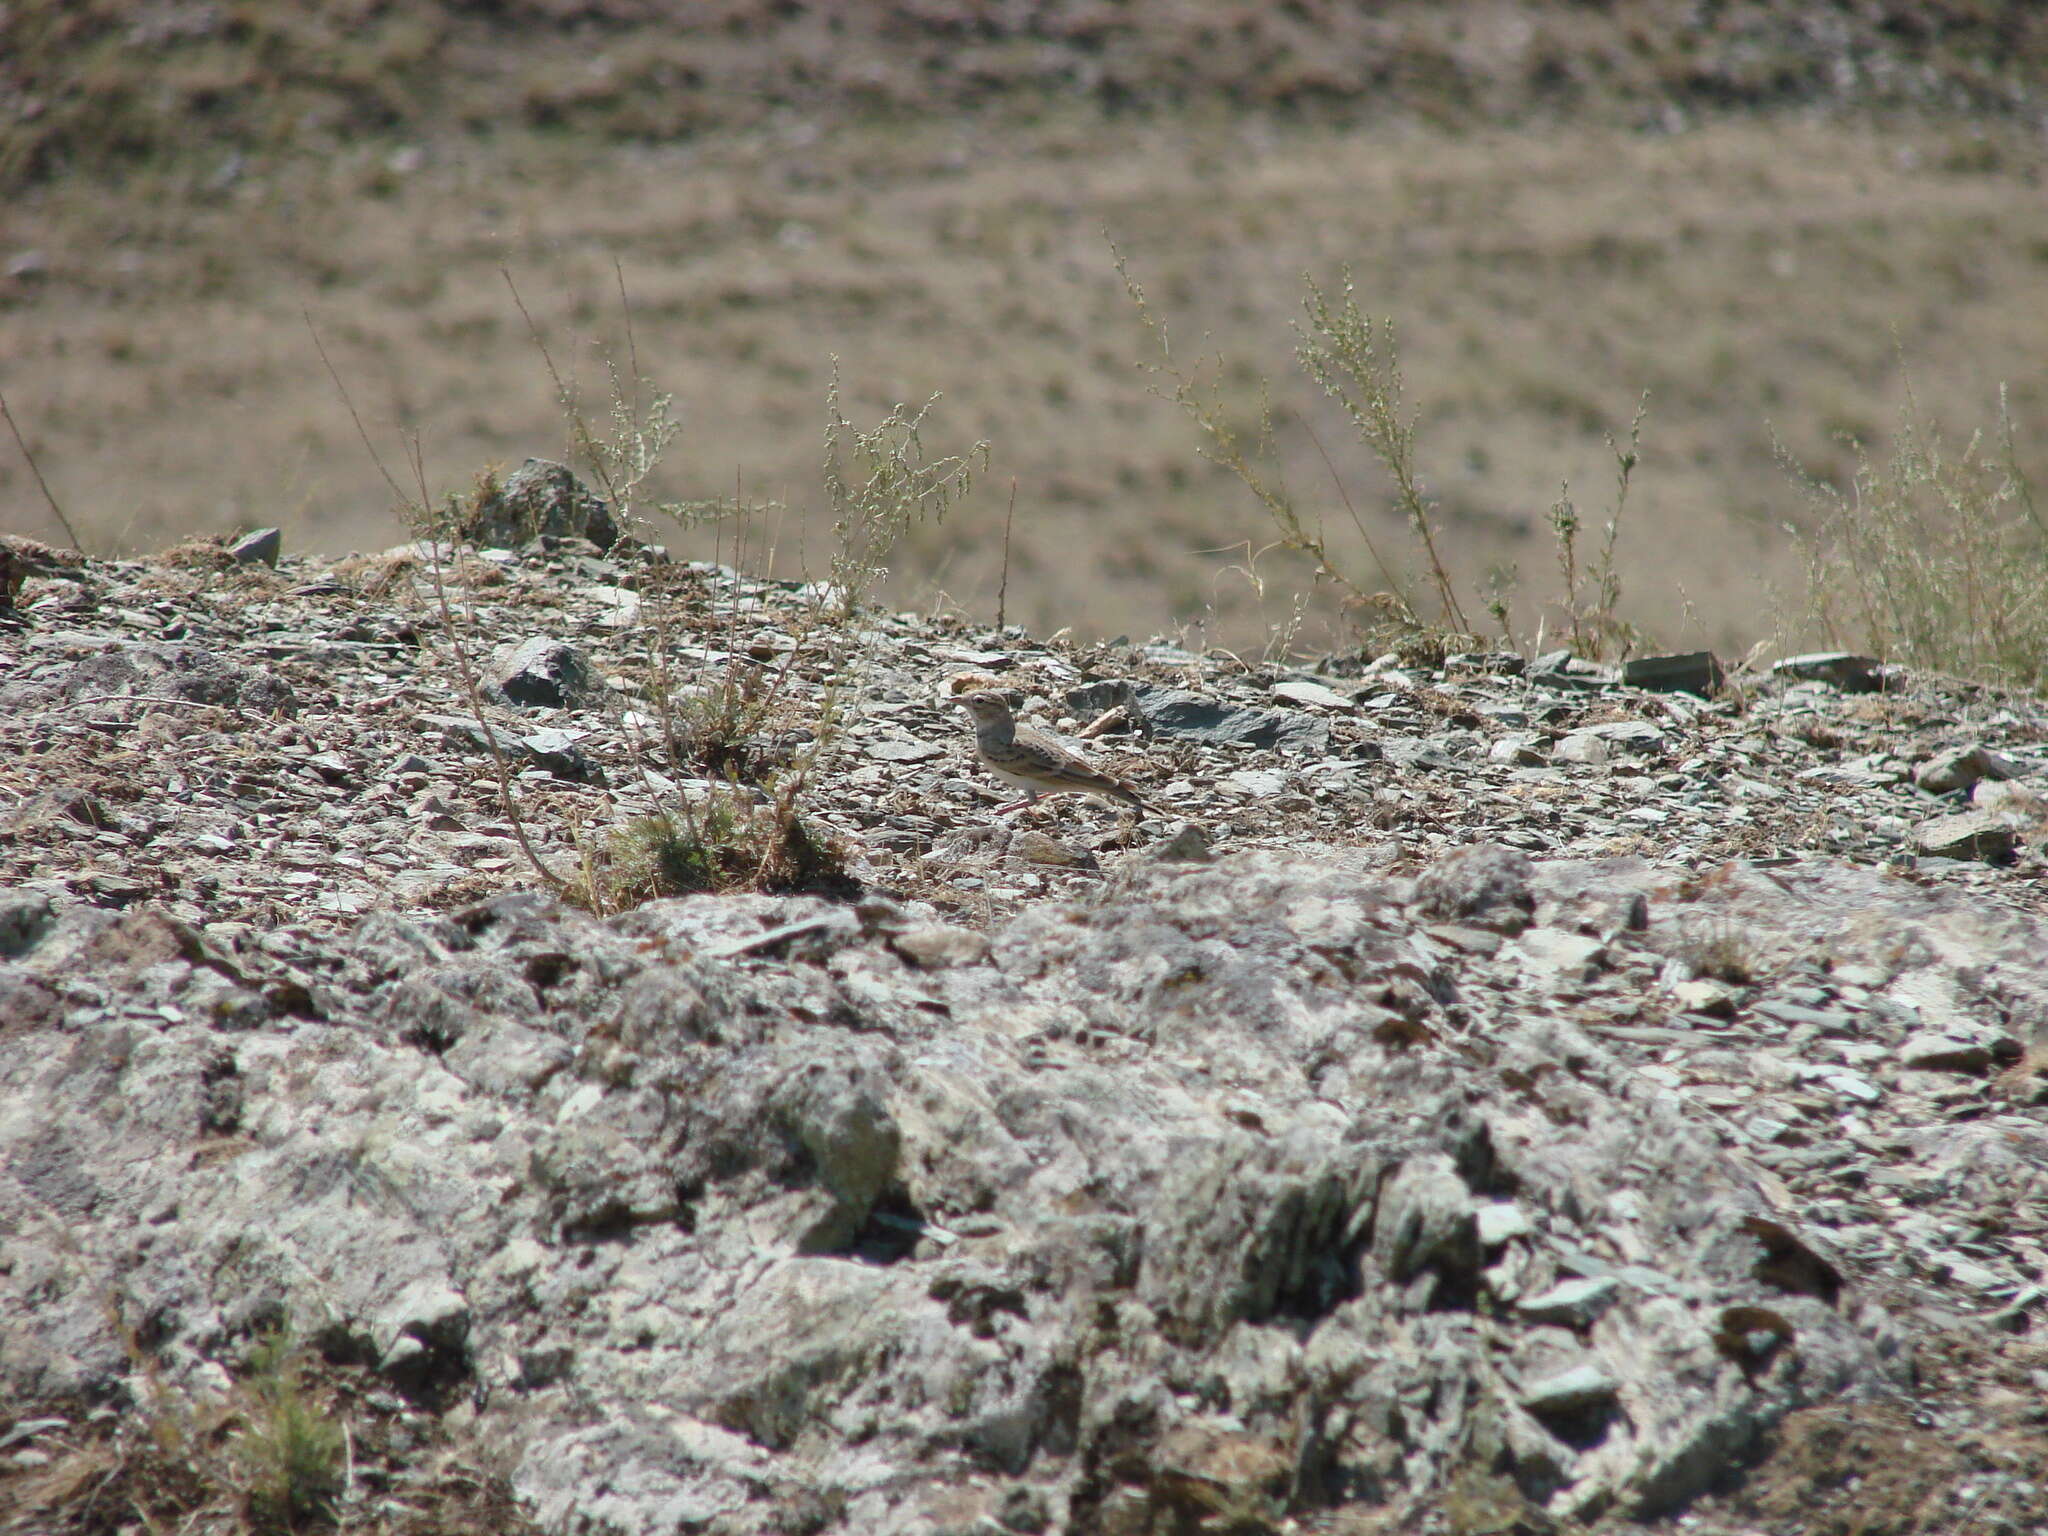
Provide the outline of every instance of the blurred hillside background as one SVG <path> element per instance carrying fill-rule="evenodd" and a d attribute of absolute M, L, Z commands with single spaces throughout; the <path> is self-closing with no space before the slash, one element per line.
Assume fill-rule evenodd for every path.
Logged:
<path fill-rule="evenodd" d="M 1490 0 L 1469 4 L 1240 0 L 467 0 L 6 0 L 0 7 L 0 385 L 55 494 L 98 554 L 277 522 L 295 549 L 381 548 L 406 534 L 314 347 L 307 316 L 390 462 L 416 429 L 435 493 L 569 445 L 549 375 L 500 270 L 508 272 L 557 361 L 601 409 L 611 363 L 674 395 L 684 430 L 649 489 L 664 500 L 740 494 L 787 505 L 760 522 L 781 576 L 823 570 L 832 541 L 818 474 L 831 359 L 856 423 L 941 391 L 925 435 L 936 453 L 988 438 L 994 458 L 972 501 L 898 552 L 893 600 L 994 616 L 1009 479 L 1017 481 L 1008 617 L 1094 635 L 1170 633 L 1255 650 L 1311 579 L 1300 560 L 1266 554 L 1263 597 L 1239 570 L 1272 530 L 1238 482 L 1197 458 L 1197 433 L 1138 366 L 1158 357 L 1111 261 L 1109 232 L 1186 363 L 1217 354 L 1232 415 L 1252 425 L 1265 379 L 1288 486 L 1374 586 L 1342 502 L 1346 493 L 1386 551 L 1411 548 L 1382 471 L 1293 359 L 1304 273 L 1334 290 L 1348 264 L 1364 311 L 1397 322 L 1421 468 L 1462 590 L 1514 567 L 1517 627 L 1532 632 L 1558 579 L 1544 511 L 1567 479 L 1593 536 L 1612 497 L 1612 455 L 1644 390 L 1650 407 L 1619 549 L 1624 614 L 1665 644 L 1742 648 L 1801 607 L 1800 551 L 1785 529 L 1813 518 L 1772 447 L 1846 485 L 1856 437 L 1882 447 L 1910 381 L 1922 408 L 1958 434 L 1995 424 L 2003 383 L 2036 484 L 2048 475 L 2048 6 L 1980 0 Z M 0 439 L 0 528 L 59 535 L 12 439 Z M 1343 621 L 1328 601 L 1313 607 L 1303 644 L 1331 644 Z"/>

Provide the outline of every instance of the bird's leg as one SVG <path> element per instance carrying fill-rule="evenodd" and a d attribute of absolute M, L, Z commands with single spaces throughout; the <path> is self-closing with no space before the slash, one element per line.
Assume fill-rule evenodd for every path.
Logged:
<path fill-rule="evenodd" d="M 1039 793 L 1034 793 L 1021 800 L 996 808 L 993 814 L 1001 815 L 1035 805 L 1043 795 Z"/>

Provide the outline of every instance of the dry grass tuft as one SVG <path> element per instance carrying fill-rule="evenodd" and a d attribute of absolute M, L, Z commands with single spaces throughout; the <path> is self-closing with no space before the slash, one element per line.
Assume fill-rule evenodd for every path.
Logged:
<path fill-rule="evenodd" d="M 588 864 L 583 878 L 568 893 L 569 899 L 598 913 L 616 912 L 659 898 L 740 890 L 835 895 L 854 895 L 860 888 L 847 869 L 843 847 L 799 815 L 793 797 L 755 806 L 741 789 L 715 790 L 686 815 L 673 811 L 637 818 L 611 831 Z"/>
<path fill-rule="evenodd" d="M 1938 424 L 1927 418 L 1910 386 L 1886 455 L 1879 461 L 1860 443 L 1852 444 L 1856 465 L 1844 491 L 1794 469 L 1819 516 L 1809 544 L 1809 599 L 1820 622 L 1836 642 L 1918 667 L 2038 690 L 2048 677 L 2048 529 L 2021 464 L 2007 392 L 2001 387 L 1995 439 L 1976 432 L 1955 452 Z"/>
<path fill-rule="evenodd" d="M 8 1536 L 112 1536 L 118 1532 L 205 1531 L 221 1536 L 281 1536 L 344 1529 L 390 1536 L 536 1536 L 537 1529 L 520 1511 L 503 1476 L 481 1470 L 481 1447 L 460 1445 L 428 1419 L 391 1410 L 389 1394 L 350 1369 L 332 1366 L 279 1330 L 258 1338 L 244 1357 L 238 1379 L 224 1395 L 195 1399 L 170 1385 L 110 1300 L 108 1313 L 128 1352 L 134 1401 L 121 1408 L 70 1403 L 13 1404 L 0 1414 L 0 1436 L 18 1452 L 0 1467 L 0 1532 Z M 378 1497 L 374 1491 L 403 1485 L 403 1499 Z"/>

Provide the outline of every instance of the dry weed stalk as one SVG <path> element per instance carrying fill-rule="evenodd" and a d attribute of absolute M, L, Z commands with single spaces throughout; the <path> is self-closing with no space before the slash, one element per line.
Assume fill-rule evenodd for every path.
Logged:
<path fill-rule="evenodd" d="M 1599 660 L 1614 650 L 1625 656 L 1641 642 L 1641 634 L 1618 615 L 1622 584 L 1615 562 L 1615 551 L 1635 469 L 1640 461 L 1641 428 L 1647 413 L 1648 391 L 1641 396 L 1630 424 L 1626 448 L 1619 446 L 1610 432 L 1604 439 L 1616 465 L 1616 491 L 1599 550 L 1590 569 L 1582 570 L 1578 562 L 1577 540 L 1582 524 L 1566 481 L 1548 512 L 1562 580 L 1562 599 L 1569 625 L 1570 648 L 1576 655 Z"/>
<path fill-rule="evenodd" d="M 27 443 L 6 400 L 4 393 L 0 393 L 0 418 L 4 418 L 12 436 L 53 516 L 75 549 L 83 550 L 84 546 L 47 482 L 34 454 Z"/>
<path fill-rule="evenodd" d="M 2001 385 L 1995 442 L 1975 431 L 1958 454 L 1950 451 L 1943 430 L 1925 415 L 1908 377 L 1905 400 L 1882 462 L 1859 442 L 1850 441 L 1856 462 L 1846 491 L 1820 481 L 1797 465 L 1780 444 L 1779 457 L 1817 513 L 1815 528 L 1806 536 L 1809 612 L 1831 640 L 1920 667 L 2038 689 L 2048 677 L 2048 530 L 2020 465 L 2010 401 Z"/>
<path fill-rule="evenodd" d="M 1462 634 L 1471 630 L 1437 545 L 1430 501 L 1416 471 L 1414 448 L 1416 414 L 1404 409 L 1404 384 L 1392 320 L 1375 323 L 1358 309 L 1350 270 L 1343 273 L 1341 302 L 1334 310 L 1315 281 L 1306 279 L 1308 330 L 1299 332 L 1297 356 L 1305 370 L 1350 415 L 1363 443 L 1394 481 L 1397 503 L 1422 546 L 1443 615 Z"/>
<path fill-rule="evenodd" d="M 830 565 L 840 619 L 851 617 L 888 569 L 887 562 L 897 542 L 919 521 L 942 523 L 954 504 L 971 492 L 977 458 L 984 473 L 991 455 L 990 443 L 978 440 L 965 454 L 931 457 L 922 443 L 921 430 L 940 396 L 934 393 L 914 414 L 898 403 L 874 428 L 860 429 L 842 414 L 839 362 L 833 357 L 826 401 L 824 484 L 840 546 Z"/>
<path fill-rule="evenodd" d="M 511 775 L 498 735 L 484 714 L 480 685 L 447 594 L 442 555 L 445 533 L 447 549 L 456 549 L 454 508 L 437 518 L 426 482 L 423 449 L 416 433 L 408 442 L 408 458 L 418 489 L 417 498 L 405 491 L 390 473 L 369 434 L 340 375 L 331 362 L 309 312 L 303 313 L 316 350 L 335 386 L 363 444 L 406 519 L 428 550 L 433 591 L 469 709 L 491 757 L 500 805 L 524 858 L 552 891 L 565 891 L 571 883 L 552 869 L 539 854 L 530 837 L 517 800 L 512 791 Z"/>
<path fill-rule="evenodd" d="M 1350 520 L 1385 588 L 1368 592 L 1332 550 L 1322 525 L 1305 518 L 1286 486 L 1275 451 L 1273 413 L 1268 386 L 1262 380 L 1256 426 L 1247 433 L 1233 422 L 1221 394 L 1222 363 L 1185 371 L 1176 359 L 1167 325 L 1155 315 L 1121 251 L 1111 242 L 1112 262 L 1160 357 L 1146 369 L 1161 381 L 1153 391 L 1178 406 L 1200 431 L 1200 454 L 1235 475 L 1257 501 L 1278 533 L 1274 545 L 1308 558 L 1318 581 L 1331 583 L 1355 621 L 1374 631 L 1387 629 L 1440 650 L 1469 636 L 1469 625 L 1437 545 L 1432 509 L 1414 465 L 1414 415 L 1403 415 L 1403 386 L 1391 323 L 1376 327 L 1359 312 L 1347 272 L 1341 304 L 1333 309 L 1313 279 L 1306 280 L 1305 326 L 1297 326 L 1297 357 L 1311 378 L 1350 413 L 1363 443 L 1384 468 L 1394 484 L 1396 502 L 1416 533 L 1437 599 L 1438 623 L 1426 620 L 1396 566 L 1381 554 L 1328 453 L 1311 429 L 1309 437 L 1328 468 Z"/>

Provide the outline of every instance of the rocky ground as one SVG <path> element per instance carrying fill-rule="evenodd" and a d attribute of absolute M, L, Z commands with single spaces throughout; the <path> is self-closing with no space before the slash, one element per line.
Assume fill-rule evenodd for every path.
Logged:
<path fill-rule="evenodd" d="M 2038 701 L 1831 656 L 1727 675 L 1701 657 L 1618 673 L 1559 656 L 1355 654 L 1300 670 L 1148 643 L 1074 647 L 945 615 L 833 615 L 834 592 L 552 535 L 516 546 L 313 560 L 199 542 L 148 562 L 89 562 L 10 542 L 0 584 L 0 1513 L 13 1531 L 299 1527 L 671 1531 L 2048 1532 L 2048 1218 L 2048 710 Z M 1159 815 L 1064 799 L 1001 820 L 952 693 L 991 685 L 1140 785 Z M 264 1343 L 284 1326 L 302 1359 L 304 1400 L 345 1430 L 346 1456 L 300 1507 L 263 1493 Z M 694 863 L 655 856 L 677 825 L 700 833 Z M 679 868 L 720 889 L 643 900 Z"/>

